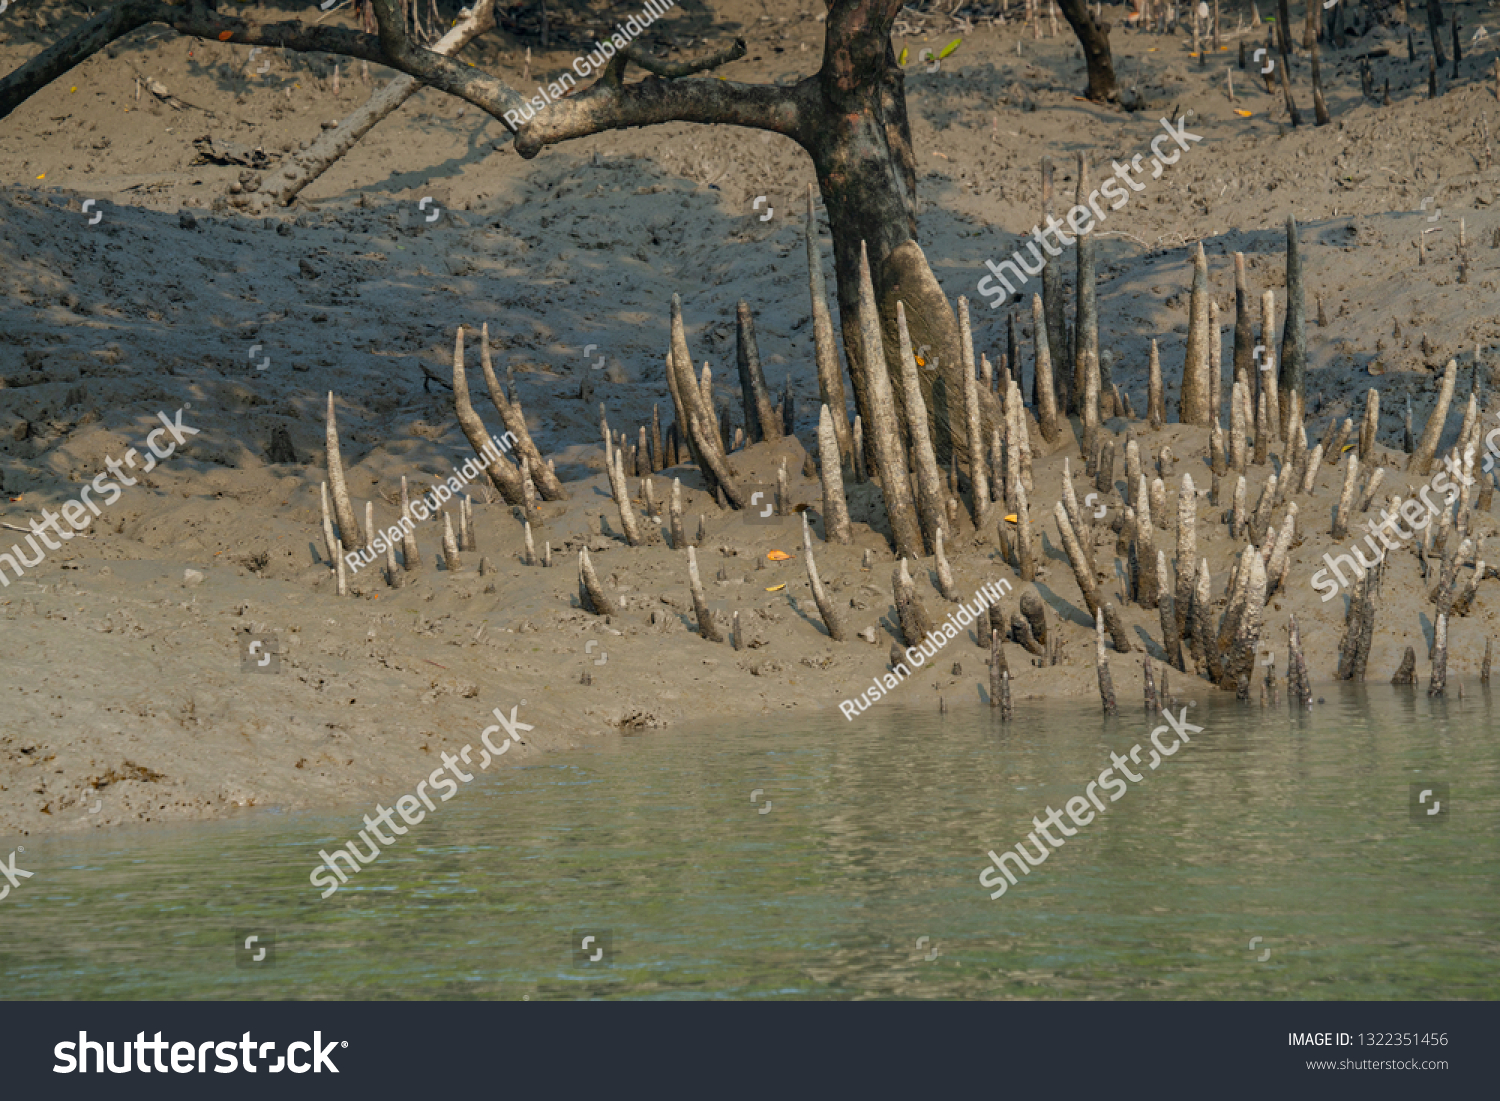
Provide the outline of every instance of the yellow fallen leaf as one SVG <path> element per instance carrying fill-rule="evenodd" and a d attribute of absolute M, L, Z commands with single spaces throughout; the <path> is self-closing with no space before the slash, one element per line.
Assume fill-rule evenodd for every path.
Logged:
<path fill-rule="evenodd" d="M 1018 514 L 1011 514 L 1004 517 L 1004 521 L 1011 523 L 1018 523 Z"/>
<path fill-rule="evenodd" d="M 1356 446 L 1356 444 L 1347 444 L 1341 449 L 1341 453 L 1346 452 L 1350 450 Z"/>
<path fill-rule="evenodd" d="M 904 47 L 898 59 L 898 65 L 905 67 L 907 62 L 908 54 L 908 50 Z"/>
<path fill-rule="evenodd" d="M 41 180 L 45 178 L 45 173 L 41 174 L 36 177 L 37 180 Z"/>
<path fill-rule="evenodd" d="M 1235 109 L 1234 113 L 1244 118 L 1248 118 L 1252 116 L 1252 112 L 1248 110 Z"/>
<path fill-rule="evenodd" d="M 782 590 L 787 586 L 783 583 L 775 586 L 766 588 L 765 591 L 770 592 L 776 592 Z"/>

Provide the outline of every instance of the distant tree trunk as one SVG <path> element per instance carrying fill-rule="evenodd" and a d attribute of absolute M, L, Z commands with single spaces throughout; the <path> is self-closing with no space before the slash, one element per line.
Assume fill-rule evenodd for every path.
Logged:
<path fill-rule="evenodd" d="M 1086 0 L 1056 0 L 1082 47 L 1087 65 L 1088 79 L 1086 98 L 1094 102 L 1114 102 L 1118 100 L 1118 89 L 1108 39 L 1109 23 L 1095 23 Z"/>
<path fill-rule="evenodd" d="M 1442 66 L 1446 64 L 1446 58 L 1442 42 L 1444 23 L 1440 0 L 1427 0 L 1427 14 L 1429 30 L 1437 66 Z"/>
<path fill-rule="evenodd" d="M 1292 54 L 1293 50 L 1288 0 L 1277 0 L 1278 6 L 1278 14 L 1276 26 L 1277 41 L 1281 52 L 1288 56 Z M 1318 0 L 1309 0 L 1310 3 L 1314 3 Z"/>

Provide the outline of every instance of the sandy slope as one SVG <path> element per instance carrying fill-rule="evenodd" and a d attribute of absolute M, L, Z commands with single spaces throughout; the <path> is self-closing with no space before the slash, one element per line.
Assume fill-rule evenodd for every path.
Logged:
<path fill-rule="evenodd" d="M 861 527 L 854 548 L 819 547 L 821 573 L 877 642 L 829 643 L 807 595 L 796 528 L 756 527 L 715 508 L 684 469 L 689 517 L 707 516 L 702 558 L 716 607 L 741 611 L 757 643 L 740 654 L 693 635 L 685 563 L 665 547 L 625 548 L 602 474 L 597 401 L 632 434 L 658 403 L 670 420 L 661 364 L 670 294 L 682 293 L 695 358 L 713 363 L 721 397 L 741 420 L 733 366 L 734 302 L 751 302 L 771 385 L 792 381 L 802 445 L 811 444 L 816 408 L 799 200 L 812 176 L 807 158 L 781 137 L 682 125 L 602 135 L 520 162 L 499 124 L 425 91 L 312 188 L 297 211 L 259 222 L 211 209 L 242 170 L 190 163 L 200 134 L 276 151 L 360 104 L 369 91 L 346 67 L 334 95 L 331 61 L 275 56 L 265 77 L 248 70 L 248 50 L 146 30 L 44 91 L 0 124 L 1 456 L 5 522 L 18 525 L 64 502 L 174 410 L 202 432 L 104 510 L 104 518 L 1 593 L 0 659 L 8 675 L 0 728 L 0 828 L 22 832 L 217 815 L 236 805 L 367 803 L 413 783 L 514 704 L 535 728 L 517 759 L 600 735 L 766 709 L 832 708 L 883 669 L 889 644 L 891 556 L 881 535 Z M 1205 139 L 1110 219 L 1101 236 L 1101 325 L 1116 377 L 1142 407 L 1147 343 L 1158 338 L 1169 379 L 1181 375 L 1191 240 L 1205 240 L 1214 295 L 1233 324 L 1232 252 L 1247 252 L 1255 291 L 1283 286 L 1281 221 L 1291 212 L 1302 222 L 1305 262 L 1329 322 L 1310 330 L 1312 434 L 1382 387 L 1382 443 L 1396 445 L 1406 395 L 1425 416 L 1442 362 L 1495 346 L 1495 172 L 1481 131 L 1498 106 L 1478 75 L 1495 60 L 1486 40 L 1469 47 L 1458 86 L 1428 103 L 1424 61 L 1376 60 L 1376 83 L 1391 77 L 1393 107 L 1361 104 L 1351 56 L 1398 39 L 1380 31 L 1325 59 L 1333 125 L 1293 130 L 1236 68 L 1242 119 L 1223 94 L 1234 47 L 1200 73 L 1183 38 L 1114 32 L 1120 72 L 1149 106 L 1132 117 L 1075 100 L 1083 69 L 1069 38 L 1023 40 L 1011 26 L 975 28 L 938 73 L 907 70 L 922 199 L 921 242 L 949 294 L 974 296 L 984 259 L 1006 257 L 1038 218 L 1038 159 L 1053 155 L 1069 193 L 1078 149 L 1097 167 L 1145 151 L 1163 116 L 1182 117 Z M 350 601 L 337 598 L 317 547 L 324 394 L 335 391 L 352 494 L 388 524 L 400 475 L 425 484 L 468 454 L 443 391 L 425 392 L 418 363 L 446 372 L 454 326 L 486 323 L 499 368 L 513 370 L 535 436 L 571 489 L 537 534 L 559 553 L 552 571 L 521 567 L 519 527 L 501 503 L 477 504 L 481 549 L 500 569 L 482 580 L 473 554 L 456 576 L 436 568 L 439 527 L 422 531 L 425 571 L 400 593 L 363 574 Z M 1057 495 L 1063 453 L 1037 462 L 1037 513 L 1050 550 L 1042 591 L 1070 626 L 1066 666 L 1020 670 L 1020 692 L 1093 693 L 1090 639 L 1047 512 Z M 727 2 L 714 8 L 721 25 L 753 42 L 730 79 L 785 81 L 813 70 L 822 45 L 816 17 Z M 1321 605 L 1308 582 L 1324 551 L 1339 472 L 1326 466 L 1316 500 L 1302 499 L 1303 539 L 1280 611 L 1302 614 L 1315 677 L 1331 676 L 1344 601 Z M 1431 625 L 1414 556 L 1401 554 L 1388 575 L 1371 675 L 1385 677 Z M 955 642 L 904 694 L 974 702 L 986 669 L 974 643 Z M 71 8 L 11 6 L 0 63 L 8 71 L 78 20 Z M 585 543 L 626 610 L 606 623 L 576 608 L 573 558 Z M 1487 583 L 1474 614 L 1453 626 L 1455 676 L 1473 676 L 1494 605 Z M 953 549 L 962 588 L 1007 576 L 988 530 Z M 521 84 L 524 50 L 498 32 L 464 56 Z M 1201 434 L 1173 426 L 1147 444 L 1171 443 L 1182 471 L 1207 486 Z M 244 633 L 280 632 L 279 674 L 241 672 Z M 713 24 L 706 12 L 680 12 L 663 24 L 658 43 L 697 49 Z M 1202 503 L 1199 532 L 1219 584 L 1233 553 L 1217 511 Z M 764 447 L 735 458 L 746 481 L 772 482 L 779 455 Z M 532 78 L 566 69 L 586 35 L 531 59 Z M 979 345 L 998 358 L 1005 318 L 977 303 Z M 576 399 L 587 344 L 606 357 L 591 403 Z M 795 443 L 785 444 L 797 500 L 821 508 Z M 195 106 L 178 112 L 133 93 L 137 73 Z M 299 462 L 269 465 L 265 449 L 274 427 L 289 431 Z M 1456 282 L 1458 219 L 1473 242 L 1470 282 Z M 1122 697 L 1136 698 L 1135 654 L 1113 659 Z M 910 53 L 956 36 L 931 15 Z M 417 199 L 443 187 L 443 217 L 429 225 Z M 1156 638 L 1155 614 L 1130 608 L 1129 620 Z M 1293 82 L 1310 124 L 1305 62 Z M 1414 241 L 1430 227 L 1428 263 L 1418 267 Z M 1486 12 L 1460 5 L 1463 25 L 1477 28 Z M 784 564 L 764 562 L 773 547 L 798 555 Z"/>

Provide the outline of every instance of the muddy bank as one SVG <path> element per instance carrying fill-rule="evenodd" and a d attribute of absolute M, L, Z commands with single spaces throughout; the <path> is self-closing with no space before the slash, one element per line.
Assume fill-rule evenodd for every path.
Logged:
<path fill-rule="evenodd" d="M 253 222 L 214 208 L 240 169 L 192 162 L 196 132 L 272 150 L 307 139 L 370 93 L 347 72 L 337 92 L 316 59 L 277 58 L 267 78 L 205 79 L 201 65 L 245 63 L 243 48 L 155 38 L 150 27 L 113 57 L 100 55 L 3 121 L 0 208 L 0 473 L 4 522 L 21 527 L 62 506 L 176 409 L 202 431 L 104 507 L 93 526 L 0 590 L 6 704 L 0 711 L 0 830 L 20 833 L 218 816 L 242 807 L 360 806 L 405 790 L 513 705 L 533 728 L 514 760 L 608 736 L 648 735 L 705 718 L 836 708 L 886 668 L 892 635 L 891 556 L 868 488 L 852 491 L 854 545 L 817 547 L 820 570 L 856 633 L 870 627 L 876 641 L 829 642 L 807 590 L 796 526 L 760 527 L 712 505 L 694 471 L 681 469 L 690 531 L 705 517 L 700 559 L 713 606 L 740 614 L 751 641 L 743 652 L 698 639 L 681 554 L 624 545 L 602 471 L 597 404 L 627 433 L 671 408 L 661 366 L 670 294 L 682 293 L 694 360 L 713 364 L 720 401 L 743 422 L 734 364 L 734 303 L 750 302 L 771 388 L 795 395 L 799 442 L 734 456 L 744 481 L 770 484 L 785 454 L 795 502 L 822 511 L 817 484 L 799 474 L 818 411 L 799 207 L 811 165 L 783 138 L 683 126 L 601 135 L 520 163 L 495 123 L 424 91 L 310 190 L 298 210 Z M 1129 116 L 1074 101 L 1082 71 L 1066 38 L 1036 40 L 981 26 L 939 72 L 907 75 L 923 206 L 919 238 L 947 292 L 974 300 L 977 344 L 998 363 L 1008 309 L 985 309 L 974 285 L 1039 219 L 1037 162 L 1051 154 L 1068 194 L 1072 152 L 1084 147 L 1096 166 L 1141 152 L 1165 115 L 1190 117 L 1204 139 L 1099 232 L 1101 330 L 1115 380 L 1143 410 L 1149 340 L 1160 340 L 1172 411 L 1186 340 L 1191 240 L 1206 243 L 1210 292 L 1233 325 L 1233 251 L 1247 253 L 1252 291 L 1274 290 L 1284 314 L 1283 219 L 1298 217 L 1308 275 L 1310 436 L 1359 410 L 1370 385 L 1382 388 L 1381 446 L 1398 446 L 1408 396 L 1420 431 L 1446 359 L 1460 356 L 1465 398 L 1476 344 L 1487 361 L 1496 343 L 1495 173 L 1475 135 L 1491 93 L 1462 80 L 1436 102 L 1390 58 L 1394 105 L 1361 103 L 1356 79 L 1325 52 L 1332 126 L 1291 130 L 1247 80 L 1230 106 L 1221 69 L 1197 70 L 1181 37 L 1118 33 L 1120 69 L 1152 108 Z M 424 570 L 397 592 L 364 571 L 341 600 L 319 549 L 324 399 L 336 393 L 351 494 L 391 524 L 403 474 L 419 493 L 469 454 L 445 391 L 421 371 L 446 372 L 454 327 L 488 322 L 498 370 L 513 377 L 535 438 L 568 486 L 570 500 L 543 506 L 554 567 L 523 567 L 520 527 L 498 500 L 475 499 L 478 547 L 452 575 L 439 566 L 439 525 L 420 529 Z M 1010 647 L 1018 695 L 1094 695 L 1091 632 L 1050 515 L 1071 446 L 1036 461 L 1033 516 L 1046 558 L 1037 586 L 1064 638 L 1062 664 L 1038 669 Z M 1329 534 L 1342 471 L 1326 465 L 1306 498 L 1287 588 L 1269 612 L 1279 654 L 1286 613 L 1297 612 L 1315 681 L 1333 676 L 1345 600 L 1322 603 L 1310 577 L 1343 545 Z M 1424 679 L 1433 608 L 1411 546 L 1392 553 L 1368 668 L 1384 681 L 1414 645 Z M 988 674 L 971 632 L 898 689 L 907 703 L 974 705 Z M 773 80 L 815 65 L 822 26 L 802 17 L 763 31 L 787 52 L 756 51 L 725 71 L 732 79 Z M 966 524 L 949 553 L 962 593 L 1003 577 L 1027 591 L 997 552 L 994 516 L 979 533 Z M 1475 677 L 1493 614 L 1492 579 L 1450 631 L 1450 683 Z M 1144 447 L 1172 446 L 1173 473 L 1208 487 L 1204 434 L 1175 424 L 1154 435 L 1136 423 Z M 576 552 L 585 545 L 622 612 L 605 622 L 577 607 Z M 1118 600 L 1112 536 L 1100 536 L 1101 587 L 1120 606 L 1135 646 L 1161 638 L 1156 615 Z M 1220 592 L 1237 543 L 1205 500 L 1199 503 L 1199 542 Z M 77 17 L 42 6 L 50 25 L 0 42 L 0 66 L 9 69 Z M 144 71 L 217 119 L 133 99 L 133 70 Z M 1139 700 L 1139 651 L 1110 657 L 1123 707 Z M 927 559 L 913 573 L 934 618 L 946 616 Z M 429 224 L 417 200 L 436 184 L 449 189 L 440 219 Z M 1383 494 L 1408 494 L 1403 456 L 1391 456 Z M 255 638 L 277 659 L 273 673 L 243 663 Z M 518 86 L 519 50 L 485 45 Z M 536 73 L 567 67 L 566 47 L 533 58 Z M 1030 311 L 1015 307 L 1029 381 Z M 1464 57 L 1466 81 L 1494 60 L 1489 50 Z M 752 25 L 760 11 L 728 4 L 718 15 Z M 1458 218 L 1469 243 L 1469 272 L 1459 281 Z M 80 207 L 94 192 L 108 196 L 97 224 Z M 911 51 L 948 40 L 936 25 Z M 1251 503 L 1270 467 L 1251 468 Z"/>

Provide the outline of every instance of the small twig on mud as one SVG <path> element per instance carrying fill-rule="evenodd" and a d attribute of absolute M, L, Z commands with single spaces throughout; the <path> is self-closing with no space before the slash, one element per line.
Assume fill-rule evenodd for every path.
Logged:
<path fill-rule="evenodd" d="M 314 25 L 320 24 L 330 16 L 341 10 L 352 2 L 352 0 L 341 0 L 341 2 L 314 21 Z"/>
<path fill-rule="evenodd" d="M 6 523 L 0 522 L 0 527 L 30 535 L 36 533 L 31 529 L 17 526 Z M 76 531 L 72 533 L 74 537 L 92 538 L 85 533 Z"/>
<path fill-rule="evenodd" d="M 427 379 L 440 385 L 452 391 L 452 384 L 446 381 L 435 374 L 424 364 L 419 364 L 420 367 Z M 424 389 L 427 387 L 424 381 Z"/>
<path fill-rule="evenodd" d="M 1136 235 L 1123 231 L 1098 231 L 1093 236 L 1105 237 L 1106 236 L 1115 236 L 1128 238 L 1148 249 L 1155 247 L 1149 243 Z"/>
<path fill-rule="evenodd" d="M 1201 235 L 1188 237 L 1178 233 L 1159 236 L 1154 244 L 1126 231 L 1098 231 L 1092 234 L 1097 237 L 1115 236 L 1126 237 L 1148 249 L 1158 249 L 1170 247 L 1174 244 L 1181 247 L 1186 247 L 1200 240 L 1207 240 L 1206 236 Z"/>

